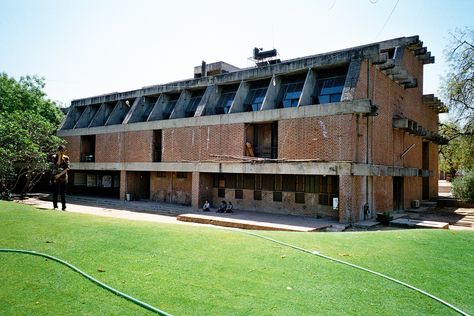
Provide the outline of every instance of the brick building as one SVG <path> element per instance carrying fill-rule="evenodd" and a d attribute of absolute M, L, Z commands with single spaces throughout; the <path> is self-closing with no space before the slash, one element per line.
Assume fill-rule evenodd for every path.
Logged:
<path fill-rule="evenodd" d="M 417 36 L 394 39 L 338 51 L 283 61 L 257 50 L 253 53 L 258 66 L 242 69 L 221 62 L 194 67 L 195 78 L 131 91 L 75 100 L 57 135 L 68 141 L 68 153 L 71 160 L 70 191 L 83 194 L 106 195 L 124 199 L 128 197 L 197 206 L 207 199 L 215 206 L 223 199 L 232 201 L 236 209 L 337 218 L 342 222 L 353 222 L 373 217 L 375 213 L 407 208 L 416 200 L 429 200 L 437 197 L 438 144 L 444 140 L 438 134 L 438 114 L 447 109 L 434 95 L 423 95 L 423 66 L 435 61 Z"/>

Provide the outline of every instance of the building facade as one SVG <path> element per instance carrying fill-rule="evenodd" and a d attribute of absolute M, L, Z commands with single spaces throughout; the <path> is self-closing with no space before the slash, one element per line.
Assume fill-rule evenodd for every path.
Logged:
<path fill-rule="evenodd" d="M 222 62 L 195 67 L 195 78 L 131 91 L 74 100 L 58 134 L 68 142 L 68 154 L 71 160 L 70 191 L 85 194 L 113 196 L 121 199 L 132 198 L 187 205 L 198 208 L 207 198 L 215 207 L 223 199 L 232 201 L 236 209 L 334 218 L 345 224 L 375 217 L 376 213 L 408 208 L 415 201 L 437 198 L 438 144 L 444 140 L 438 135 L 438 114 L 447 109 L 434 95 L 423 95 L 423 66 L 435 61 L 417 36 L 394 39 L 344 50 L 284 61 L 263 58 L 252 68 L 241 69 Z"/>

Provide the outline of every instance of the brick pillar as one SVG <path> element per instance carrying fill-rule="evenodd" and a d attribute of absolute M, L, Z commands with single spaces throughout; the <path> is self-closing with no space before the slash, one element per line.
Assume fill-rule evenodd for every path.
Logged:
<path fill-rule="evenodd" d="M 126 179 L 126 172 L 125 170 L 121 170 L 120 173 L 120 196 L 119 194 L 120 200 L 125 200 L 126 196 L 126 186 L 127 188 Z"/>
<path fill-rule="evenodd" d="M 203 205 L 205 200 L 208 199 L 212 203 L 212 190 L 213 178 L 212 174 L 193 172 L 192 175 L 192 206 L 198 208 L 199 208 Z"/>
<path fill-rule="evenodd" d="M 364 183 L 365 177 L 359 176 L 339 176 L 339 223 L 346 223 L 350 224 L 359 221 L 363 219 L 363 205 L 365 201 L 365 181 Z"/>
<path fill-rule="evenodd" d="M 200 194 L 200 173 L 198 172 L 192 172 L 192 178 L 191 203 L 192 207 L 197 208 L 201 207 L 200 206 L 200 198 L 199 200 Z"/>

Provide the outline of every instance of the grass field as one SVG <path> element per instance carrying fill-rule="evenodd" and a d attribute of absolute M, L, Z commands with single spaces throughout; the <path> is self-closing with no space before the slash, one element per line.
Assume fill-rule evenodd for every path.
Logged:
<path fill-rule="evenodd" d="M 174 315 L 439 315 L 456 315 L 449 308 L 429 298 L 402 286 L 365 272 L 240 232 L 203 227 L 130 221 L 63 212 L 43 211 L 15 203 L 0 201 L 0 247 L 33 250 L 59 257 L 115 288 Z M 420 288 L 450 303 L 468 313 L 474 314 L 474 232 L 427 230 L 397 230 L 380 232 L 320 233 L 259 232 L 263 235 L 370 268 Z M 142 315 L 150 312 L 97 286 L 70 269 L 51 260 L 35 256 L 0 252 L 0 315 Z"/>

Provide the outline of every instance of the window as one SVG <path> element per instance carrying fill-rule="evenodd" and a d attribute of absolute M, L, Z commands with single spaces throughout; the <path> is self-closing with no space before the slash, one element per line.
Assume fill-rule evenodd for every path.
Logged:
<path fill-rule="evenodd" d="M 258 190 L 254 191 L 254 200 L 262 200 L 262 191 Z"/>
<path fill-rule="evenodd" d="M 318 91 L 318 103 L 320 104 L 336 102 L 340 102 L 343 90 L 348 69 L 348 66 L 343 67 L 318 71 L 317 76 L 318 78 L 317 83 Z"/>
<path fill-rule="evenodd" d="M 277 108 L 282 108 L 297 107 L 299 100 L 303 87 L 306 75 L 299 75 L 291 77 L 284 78 L 281 87 L 279 100 L 281 101 L 277 104 Z"/>
<path fill-rule="evenodd" d="M 177 172 L 177 179 L 186 179 L 187 177 L 187 173 L 185 172 Z"/>
<path fill-rule="evenodd" d="M 174 109 L 179 97 L 179 95 L 175 96 L 174 97 L 174 98 L 169 100 L 166 104 L 165 108 L 163 112 L 162 117 L 164 119 L 169 119 L 170 116 L 173 110 Z"/>
<path fill-rule="evenodd" d="M 286 192 L 295 192 L 296 184 L 296 177 L 293 175 L 283 175 L 282 178 L 282 185 L 283 189 L 282 190 Z"/>
<path fill-rule="evenodd" d="M 225 189 L 218 189 L 218 197 L 221 198 L 225 198 Z"/>
<path fill-rule="evenodd" d="M 235 190 L 235 199 L 243 199 L 243 190 Z"/>
<path fill-rule="evenodd" d="M 237 91 L 238 87 L 239 86 L 232 86 L 228 87 L 224 87 L 222 94 L 216 107 L 216 114 L 225 114 L 229 113 L 229 111 Z"/>
<path fill-rule="evenodd" d="M 159 171 L 156 173 L 157 177 L 162 178 L 166 178 L 166 172 L 160 171 Z"/>
<path fill-rule="evenodd" d="M 259 88 L 257 89 L 253 89 L 249 91 L 249 95 L 248 100 L 250 101 L 246 103 L 246 110 L 247 112 L 254 111 L 259 111 L 263 103 L 267 88 Z"/>
<path fill-rule="evenodd" d="M 255 187 L 255 175 L 251 174 L 244 174 L 244 184 L 243 188 L 246 189 L 253 190 Z"/>
<path fill-rule="evenodd" d="M 198 106 L 202 98 L 202 97 L 200 94 L 199 96 L 195 96 L 191 98 L 186 108 L 185 113 L 185 117 L 193 117 Z"/>
<path fill-rule="evenodd" d="M 318 80 L 318 84 L 320 89 L 318 98 L 320 104 L 338 102 L 340 102 L 342 93 L 344 87 L 345 79 L 345 74 L 344 76 L 340 76 L 329 78 L 322 79 Z"/>
<path fill-rule="evenodd" d="M 281 202 L 282 200 L 282 192 L 273 192 L 273 201 L 276 202 Z"/>
<path fill-rule="evenodd" d="M 263 103 L 267 90 L 269 84 L 269 80 L 264 80 L 262 81 L 250 82 L 250 88 L 246 100 L 244 104 L 244 111 L 250 112 L 253 111 L 259 111 Z"/>
<path fill-rule="evenodd" d="M 301 192 L 297 192 L 296 194 L 295 192 L 295 203 L 304 204 L 305 202 L 305 194 Z"/>

